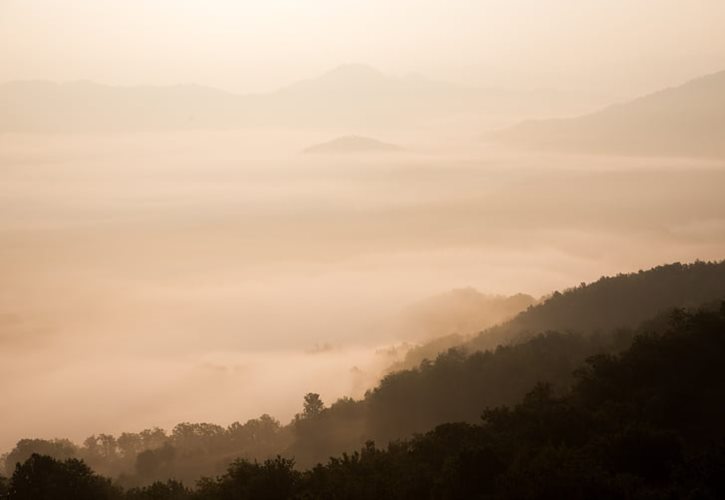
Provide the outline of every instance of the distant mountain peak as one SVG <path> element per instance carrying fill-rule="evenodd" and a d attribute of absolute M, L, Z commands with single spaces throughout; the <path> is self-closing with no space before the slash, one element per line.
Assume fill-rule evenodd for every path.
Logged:
<path fill-rule="evenodd" d="M 711 157 L 725 158 L 725 71 L 720 71 L 625 102 L 612 105 L 595 112 L 571 118 L 548 120 L 530 120 L 492 135 L 493 139 L 519 148 L 567 152 L 649 156 Z"/>
<path fill-rule="evenodd" d="M 305 153 L 355 153 L 378 152 L 395 152 L 403 150 L 399 146 L 387 143 L 368 137 L 352 135 L 341 136 L 326 142 L 312 146 L 304 150 Z"/>
<path fill-rule="evenodd" d="M 392 81 L 381 72 L 372 67 L 362 64 L 343 64 L 317 77 L 300 81 L 282 89 L 283 92 L 287 91 L 326 91 L 338 89 L 344 89 L 348 90 L 376 88 L 385 86 Z"/>

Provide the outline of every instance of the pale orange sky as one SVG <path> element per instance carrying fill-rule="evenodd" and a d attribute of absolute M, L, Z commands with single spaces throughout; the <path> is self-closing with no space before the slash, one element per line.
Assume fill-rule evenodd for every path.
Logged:
<path fill-rule="evenodd" d="M 725 68 L 725 2 L 718 0 L 466 0 L 304 0 L 233 1 L 222 0 L 0 0 L 0 81 L 23 79 L 75 80 L 85 79 L 114 84 L 155 84 L 198 83 L 240 92 L 265 91 L 305 77 L 311 77 L 345 62 L 367 63 L 393 75 L 417 71 L 435 78 L 520 88 L 545 87 L 586 90 L 625 96 L 648 91 Z"/>

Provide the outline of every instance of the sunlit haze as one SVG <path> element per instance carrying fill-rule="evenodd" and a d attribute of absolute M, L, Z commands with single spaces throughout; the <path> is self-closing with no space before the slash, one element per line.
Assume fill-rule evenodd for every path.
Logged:
<path fill-rule="evenodd" d="M 0 0 L 0 455 L 13 450 L 0 474 L 9 476 L 31 448 L 14 448 L 21 438 L 71 439 L 73 454 L 128 487 L 178 474 L 190 486 L 202 475 L 217 474 L 237 456 L 258 459 L 294 455 L 301 468 L 372 440 L 382 445 L 452 419 L 478 423 L 485 406 L 520 402 L 544 348 L 522 355 L 527 367 L 488 385 L 496 395 L 463 415 L 455 403 L 410 421 L 386 407 L 401 398 L 380 380 L 403 367 L 436 381 L 435 357 L 456 346 L 468 354 L 550 330 L 601 335 L 631 330 L 668 308 L 719 304 L 718 279 L 681 277 L 649 283 L 657 271 L 620 279 L 635 298 L 618 311 L 606 310 L 629 293 L 584 286 L 600 279 L 671 263 L 718 262 L 725 257 L 725 4 L 722 0 L 449 0 L 271 0 L 267 1 L 197 0 Z M 207 451 L 202 468 L 175 435 L 175 464 L 146 471 L 142 453 L 168 449 L 155 441 L 100 457 L 87 436 L 172 428 L 180 422 L 244 423 L 265 413 L 277 435 L 253 448 Z M 305 426 L 339 399 L 351 408 L 325 445 L 312 445 Z M 602 335 L 540 377 L 568 375 L 610 338 Z M 570 311 L 579 294 L 606 309 Z M 380 389 L 377 410 L 364 410 Z M 503 378 L 504 369 L 475 372 Z"/>
<path fill-rule="evenodd" d="M 481 85 L 530 89 L 542 87 L 629 96 L 717 70 L 725 58 L 725 6 L 720 0 L 634 0 L 594 1 L 554 0 L 453 0 L 444 2 L 431 0 L 307 0 L 234 1 L 230 0 L 77 0 L 71 3 L 58 0 L 4 0 L 0 5 L 0 79 L 90 80 L 114 84 L 161 84 L 198 83 L 237 92 L 262 92 L 316 75 L 342 63 L 366 63 L 392 74 L 422 73 L 430 77 Z"/>

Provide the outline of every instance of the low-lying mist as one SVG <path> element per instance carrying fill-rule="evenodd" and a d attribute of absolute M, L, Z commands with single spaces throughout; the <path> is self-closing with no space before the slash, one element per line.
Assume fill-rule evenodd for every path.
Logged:
<path fill-rule="evenodd" d="M 607 274 L 649 267 L 663 262 L 722 258 L 725 251 L 725 170 L 722 163 L 692 160 L 510 154 L 468 139 L 441 134 L 381 132 L 373 136 L 403 149 L 394 153 L 305 155 L 303 149 L 336 137 L 336 132 L 249 131 L 98 135 L 0 135 L 0 268 L 5 284 L 0 291 L 0 413 L 4 414 L 0 450 L 7 450 L 21 437 L 68 437 L 78 440 L 93 433 L 126 431 L 187 421 L 211 421 L 224 424 L 269 413 L 285 422 L 300 410 L 304 393 L 319 392 L 325 401 L 363 394 L 401 354 L 390 347 L 488 325 L 464 307 L 449 307 L 452 320 L 434 333 L 404 318 L 411 304 L 456 288 L 472 287 L 484 293 L 510 295 L 522 292 L 535 297 Z"/>

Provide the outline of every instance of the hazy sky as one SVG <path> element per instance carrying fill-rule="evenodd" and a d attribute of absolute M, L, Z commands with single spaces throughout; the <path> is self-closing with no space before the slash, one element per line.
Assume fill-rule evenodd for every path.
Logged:
<path fill-rule="evenodd" d="M 83 437 L 92 433 L 129 431 L 187 420 L 226 423 L 268 412 L 285 421 L 298 411 L 302 394 L 315 390 L 327 401 L 368 389 L 388 360 L 377 351 L 410 337 L 391 327 L 408 304 L 451 289 L 471 286 L 488 293 L 545 293 L 620 272 L 634 271 L 667 262 L 722 258 L 725 253 L 725 172 L 720 163 L 694 160 L 563 156 L 500 151 L 482 139 L 487 126 L 535 110 L 481 111 L 451 101 L 453 113 L 400 124 L 379 120 L 361 130 L 325 96 L 303 93 L 258 109 L 291 129 L 195 130 L 193 107 L 173 107 L 189 130 L 152 132 L 155 118 L 163 123 L 168 100 L 90 100 L 90 107 L 32 98 L 0 102 L 1 118 L 13 124 L 37 118 L 83 130 L 86 111 L 100 131 L 108 124 L 133 133 L 47 134 L 0 133 L 0 380 L 0 454 L 21 437 Z M 394 76 L 417 72 L 438 79 L 508 87 L 591 91 L 607 103 L 725 69 L 725 0 L 43 0 L 0 0 L 0 82 L 19 79 L 88 80 L 112 84 L 203 84 L 239 92 L 266 91 L 321 74 L 344 63 L 365 63 Z M 402 152 L 388 155 L 303 155 L 302 149 L 352 132 L 403 146 Z M 369 102 L 416 116 L 399 93 L 351 105 L 365 125 Z M 136 128 L 123 128 L 126 107 Z M 305 117 L 330 116 L 316 125 Z"/>
<path fill-rule="evenodd" d="M 72 0 L 0 0 L 0 81 L 20 79 L 89 80 L 122 84 L 149 83 L 157 84 L 200 83 L 237 91 L 261 91 L 316 75 L 344 62 L 366 63 L 393 74 L 420 72 L 433 77 L 474 83 L 525 87 L 552 87 L 582 89 L 626 95 L 651 90 L 725 67 L 725 3 L 721 0 L 355 0 Z"/>

